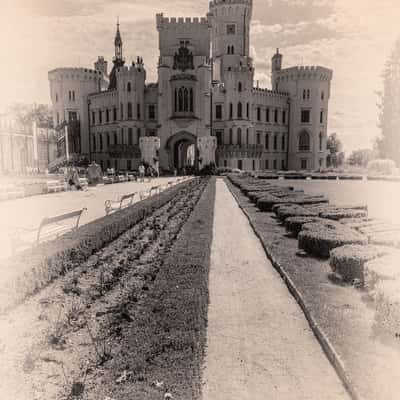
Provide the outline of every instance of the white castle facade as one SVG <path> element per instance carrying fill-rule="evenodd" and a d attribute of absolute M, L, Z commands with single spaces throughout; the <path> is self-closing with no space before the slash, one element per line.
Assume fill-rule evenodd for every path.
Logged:
<path fill-rule="evenodd" d="M 218 165 L 245 170 L 313 170 L 326 167 L 326 149 L 328 108 L 332 70 L 319 66 L 282 68 L 282 55 L 277 51 L 272 60 L 271 91 L 254 85 L 254 67 L 250 53 L 250 26 L 252 15 L 252 0 L 212 0 L 206 18 L 167 18 L 157 13 L 156 22 L 159 38 L 158 83 L 146 83 L 146 71 L 143 60 L 139 57 L 128 66 L 123 57 L 123 43 L 118 25 L 115 41 L 115 54 L 112 71 L 108 76 L 107 62 L 100 56 L 93 69 L 75 68 L 61 68 L 49 72 L 51 97 L 54 109 L 54 124 L 67 132 L 68 154 L 84 156 L 99 163 L 103 169 L 112 167 L 119 171 L 136 169 L 142 160 L 170 171 L 192 165 L 199 169 L 211 163 Z"/>

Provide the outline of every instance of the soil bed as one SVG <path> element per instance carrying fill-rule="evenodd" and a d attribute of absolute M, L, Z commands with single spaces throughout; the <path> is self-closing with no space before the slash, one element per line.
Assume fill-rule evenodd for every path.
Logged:
<path fill-rule="evenodd" d="M 227 180 L 227 183 L 238 202 L 247 215 L 256 233 L 262 242 L 268 256 L 302 307 L 323 347 L 355 399 L 376 400 L 397 400 L 400 392 L 400 336 L 387 335 L 381 328 L 374 304 L 364 291 L 336 282 L 332 278 L 329 261 L 313 257 L 299 251 L 297 239 L 288 234 L 284 226 L 278 222 L 274 214 L 269 212 L 262 212 L 235 186 Z"/>
<path fill-rule="evenodd" d="M 87 400 L 162 399 L 169 391 L 175 398 L 196 399 L 200 393 L 200 371 L 204 350 L 208 297 L 208 274 L 213 215 L 214 181 L 202 180 L 196 185 L 182 189 L 180 193 L 80 265 L 69 271 L 23 303 L 0 317 L 0 350 L 2 354 L 0 392 L 0 398 L 7 400 L 83 399 Z"/>

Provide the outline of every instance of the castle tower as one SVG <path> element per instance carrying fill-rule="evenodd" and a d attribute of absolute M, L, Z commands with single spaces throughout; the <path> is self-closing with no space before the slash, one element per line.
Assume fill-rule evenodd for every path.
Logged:
<path fill-rule="evenodd" d="M 95 71 L 96 70 L 102 72 L 102 74 L 106 77 L 108 74 L 108 62 L 103 58 L 105 57 L 99 56 L 97 61 L 94 64 Z"/>
<path fill-rule="evenodd" d="M 271 74 L 272 88 L 273 90 L 277 90 L 276 83 L 276 79 L 275 79 L 278 72 L 281 71 L 282 67 L 283 56 L 279 52 L 279 48 L 277 48 L 276 52 L 272 58 L 271 63 L 272 67 L 271 68 Z"/>
<path fill-rule="evenodd" d="M 110 74 L 110 80 L 108 89 L 111 90 L 115 90 L 117 87 L 116 74 L 116 70 L 124 65 L 125 61 L 123 57 L 123 51 L 122 53 L 123 45 L 123 44 L 119 27 L 120 25 L 118 21 L 117 26 L 117 30 L 114 43 L 115 47 L 115 56 L 113 60 L 113 64 L 114 64 L 113 68 Z"/>

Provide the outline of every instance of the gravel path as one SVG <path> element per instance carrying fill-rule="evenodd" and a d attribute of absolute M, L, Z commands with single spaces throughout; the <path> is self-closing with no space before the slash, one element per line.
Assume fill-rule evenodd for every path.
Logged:
<path fill-rule="evenodd" d="M 219 179 L 217 183 L 210 275 L 210 297 L 207 348 L 204 375 L 203 400 L 266 400 L 349 400 L 348 395 L 312 333 L 303 314 L 278 274 L 273 268 L 247 220 L 223 181 Z"/>

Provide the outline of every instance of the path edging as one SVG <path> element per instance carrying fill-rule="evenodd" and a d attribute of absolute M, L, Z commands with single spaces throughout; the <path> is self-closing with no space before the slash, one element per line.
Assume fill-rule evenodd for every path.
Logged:
<path fill-rule="evenodd" d="M 326 334 L 317 322 L 310 311 L 307 307 L 302 295 L 292 280 L 275 258 L 273 253 L 269 247 L 263 241 L 249 214 L 241 204 L 236 194 L 232 189 L 233 184 L 228 179 L 224 179 L 230 192 L 235 199 L 239 207 L 247 218 L 252 229 L 259 240 L 269 260 L 280 275 L 294 298 L 302 310 L 313 333 L 319 343 L 342 383 L 353 400 L 365 400 L 358 392 L 347 372 L 344 363 L 332 344 Z"/>

